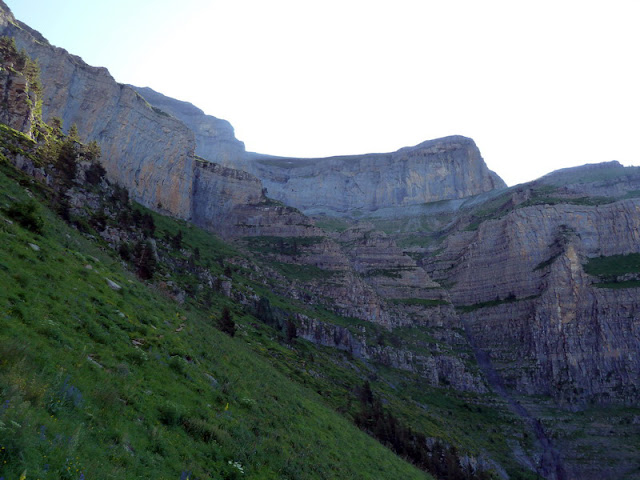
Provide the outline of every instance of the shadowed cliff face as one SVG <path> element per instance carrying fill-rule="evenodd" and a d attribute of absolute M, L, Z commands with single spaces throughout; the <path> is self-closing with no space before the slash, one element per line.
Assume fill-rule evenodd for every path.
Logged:
<path fill-rule="evenodd" d="M 31 136 L 31 128 L 34 121 L 34 115 L 31 106 L 35 101 L 35 96 L 30 90 L 30 83 L 27 77 L 18 73 L 11 72 L 4 68 L 0 68 L 0 98 L 2 98 L 2 104 L 0 107 L 0 122 L 9 126 L 21 132 Z"/>
<path fill-rule="evenodd" d="M 372 154 L 314 159 L 305 159 L 270 157 L 253 154 L 245 168 L 261 178 L 270 196 L 293 206 L 310 215 L 325 213 L 349 216 L 357 212 L 368 212 L 387 207 L 407 206 L 437 201 L 462 198 L 505 187 L 504 182 L 494 173 L 489 171 L 473 140 L 460 136 L 455 136 L 429 141 L 388 154 Z"/>
<path fill-rule="evenodd" d="M 640 249 L 640 199 L 628 199 L 597 205 L 547 204 L 518 208 L 498 219 L 485 221 L 474 231 L 459 231 L 449 236 L 441 253 L 426 261 L 426 269 L 438 280 L 452 285 L 449 291 L 452 300 L 468 323 L 479 347 L 489 351 L 507 385 L 529 394 L 549 394 L 563 401 L 578 402 L 589 400 L 633 402 L 640 384 L 638 377 L 640 366 L 637 353 L 640 349 L 640 291 L 631 284 L 619 284 L 630 288 L 602 288 L 597 278 L 587 274 L 584 266 L 590 258 L 637 253 Z M 584 185 L 579 191 L 589 191 Z M 621 181 L 628 182 L 624 174 Z"/>

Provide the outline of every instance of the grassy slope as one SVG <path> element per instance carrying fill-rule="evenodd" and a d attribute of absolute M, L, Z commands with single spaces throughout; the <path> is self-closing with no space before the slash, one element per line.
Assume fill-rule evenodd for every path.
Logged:
<path fill-rule="evenodd" d="M 225 300 L 217 299 L 213 312 L 205 312 L 188 305 L 180 306 L 142 283 L 122 268 L 120 261 L 67 226 L 41 205 L 38 209 L 46 224 L 42 237 L 0 218 L 0 446 L 0 472 L 7 480 L 17 478 L 26 469 L 28 478 L 186 478 L 309 478 L 428 478 L 338 416 L 316 392 L 293 381 L 254 354 L 241 338 L 230 339 L 212 327 L 212 318 Z M 0 207 L 27 199 L 25 189 L 5 175 L 11 171 L 4 165 L 0 177 Z M 118 292 L 108 287 L 106 277 L 124 287 Z M 243 466 L 244 475 L 233 462 Z M 39 245 L 37 252 L 28 243 Z"/>

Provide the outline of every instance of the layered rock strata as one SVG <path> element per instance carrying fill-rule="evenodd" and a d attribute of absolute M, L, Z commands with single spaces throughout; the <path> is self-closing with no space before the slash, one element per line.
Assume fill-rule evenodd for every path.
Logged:
<path fill-rule="evenodd" d="M 314 343 L 350 352 L 357 358 L 375 361 L 384 365 L 418 374 L 430 385 L 435 386 L 447 385 L 462 391 L 478 393 L 487 393 L 487 386 L 479 373 L 468 368 L 463 358 L 440 351 L 436 348 L 432 354 L 417 353 L 411 350 L 390 346 L 372 345 L 368 344 L 364 332 L 354 333 L 347 328 L 320 321 L 304 315 L 296 315 L 299 336 Z"/>
<path fill-rule="evenodd" d="M 640 361 L 636 353 L 640 350 L 640 288 L 609 289 L 593 286 L 597 279 L 585 274 L 584 264 L 592 257 L 640 253 L 640 199 L 629 199 L 595 206 L 563 204 L 517 208 L 501 218 L 482 222 L 476 231 L 462 231 L 449 236 L 442 252 L 426 261 L 426 266 L 436 279 L 450 285 L 450 297 L 468 323 L 479 347 L 490 352 L 501 374 L 512 387 L 529 394 L 549 394 L 559 399 L 574 402 L 590 400 L 632 402 L 640 385 Z"/>
<path fill-rule="evenodd" d="M 425 142 L 413 147 L 404 148 L 392 153 L 309 159 L 272 157 L 254 154 L 244 167 L 261 179 L 271 196 L 312 215 L 323 213 L 342 215 L 352 215 L 358 212 L 368 212 L 387 207 L 406 206 L 442 200 L 463 198 L 506 186 L 495 173 L 489 171 L 473 140 L 460 136 L 453 136 Z"/>

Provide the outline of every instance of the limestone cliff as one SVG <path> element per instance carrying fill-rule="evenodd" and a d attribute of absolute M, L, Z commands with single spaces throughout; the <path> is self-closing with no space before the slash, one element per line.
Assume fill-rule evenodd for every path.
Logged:
<path fill-rule="evenodd" d="M 459 227 L 445 239 L 442 250 L 424 260 L 424 265 L 436 280 L 448 285 L 450 297 L 481 348 L 489 351 L 501 374 L 510 386 L 528 394 L 548 394 L 564 401 L 614 401 L 633 402 L 640 384 L 640 365 L 637 354 L 640 349 L 640 296 L 631 276 L 620 276 L 620 283 L 611 286 L 586 273 L 585 268 L 591 258 L 618 258 L 612 256 L 640 253 L 640 199 L 627 198 L 640 184 L 632 185 L 636 171 L 611 164 L 600 168 L 594 185 L 583 182 L 559 182 L 560 174 L 546 177 L 539 182 L 512 189 L 509 194 L 477 208 L 489 217 L 478 224 L 473 215 L 460 220 Z M 588 192 L 619 193 L 622 197 L 584 197 Z M 599 168 L 588 167 L 570 172 L 572 176 L 592 174 Z M 603 178 L 602 173 L 611 167 L 619 171 L 617 177 Z M 552 191 L 548 187 L 555 177 L 556 182 Z"/>
<path fill-rule="evenodd" d="M 153 110 L 150 105 L 131 88 L 116 83 L 106 69 L 92 67 L 63 49 L 52 46 L 39 34 L 15 19 L 4 3 L 0 3 L 0 35 L 14 38 L 18 47 L 25 49 L 30 57 L 37 60 L 40 66 L 42 83 L 43 117 L 46 122 L 58 116 L 67 127 L 76 123 L 82 140 L 96 140 L 101 146 L 104 162 L 109 178 L 127 187 L 132 198 L 146 205 L 182 218 L 189 218 L 191 214 L 191 191 L 193 180 L 193 154 L 195 147 L 194 135 L 181 122 L 165 114 Z"/>
<path fill-rule="evenodd" d="M 204 159 L 227 166 L 239 166 L 245 154 L 245 148 L 243 143 L 236 139 L 233 128 L 229 122 L 206 114 L 202 110 L 187 102 L 179 101 L 161 94 L 148 87 L 143 88 L 131 86 L 153 106 L 173 116 L 181 121 L 194 133 L 196 142 L 196 154 Z"/>
<path fill-rule="evenodd" d="M 322 213 L 345 215 L 374 211 L 381 208 L 399 206 L 407 206 L 449 199 L 457 199 L 504 187 L 504 182 L 494 173 L 489 170 L 473 140 L 459 136 L 453 136 L 425 142 L 413 147 L 404 148 L 392 153 L 308 159 L 272 157 L 253 154 L 245 168 L 263 180 L 270 196 L 312 215 Z"/>
<path fill-rule="evenodd" d="M 102 149 L 102 160 L 109 179 L 123 185 L 129 190 L 131 198 L 152 209 L 185 219 L 223 235 L 261 235 L 266 234 L 305 235 L 306 226 L 313 224 L 296 210 L 280 205 L 270 205 L 264 194 L 260 180 L 249 174 L 216 164 L 199 161 L 195 155 L 196 145 L 194 134 L 181 120 L 161 109 L 153 106 L 131 87 L 117 83 L 106 69 L 89 66 L 80 58 L 50 44 L 37 32 L 15 19 L 7 7 L 0 0 L 0 35 L 14 38 L 18 46 L 39 62 L 42 82 L 43 117 L 46 122 L 58 116 L 66 127 L 76 124 L 82 141 L 96 140 Z M 227 155 L 219 152 L 245 151 L 242 144 L 234 140 L 232 128 L 226 122 L 209 117 L 199 118 L 199 110 L 190 105 L 168 99 L 156 93 L 153 100 L 164 98 L 166 104 L 175 104 L 174 113 L 188 121 L 195 118 L 200 124 L 190 123 L 198 133 L 200 139 L 206 137 L 210 147 L 220 154 L 210 156 L 219 159 Z M 12 85 L 4 81 L 5 95 L 27 95 L 24 85 L 12 77 Z M 7 121 L 18 117 L 12 112 L 4 112 Z M 29 118 L 19 119 L 25 126 L 22 130 L 30 128 Z M 151 96 L 153 92 L 149 90 L 144 93 Z"/>
<path fill-rule="evenodd" d="M 30 136 L 33 124 L 35 119 L 33 106 L 37 100 L 32 87 L 32 83 L 28 77 L 21 72 L 16 71 L 8 63 L 4 62 L 0 67 L 0 97 L 3 101 L 0 105 L 0 122 Z"/>
<path fill-rule="evenodd" d="M 368 212 L 391 207 L 403 207 L 437 201 L 464 198 L 505 186 L 504 182 L 493 172 L 488 169 L 473 140 L 460 136 L 455 136 L 429 141 L 388 154 L 370 154 L 313 159 L 309 158 L 284 158 L 245 152 L 244 144 L 236 139 L 231 125 L 227 122 L 205 114 L 191 104 L 172 99 L 147 88 L 133 87 L 155 107 L 170 114 L 184 122 L 195 133 L 196 153 L 205 159 L 250 172 L 262 181 L 270 197 L 299 209 L 304 213 L 313 215 L 321 213 L 351 215 L 359 211 Z"/>

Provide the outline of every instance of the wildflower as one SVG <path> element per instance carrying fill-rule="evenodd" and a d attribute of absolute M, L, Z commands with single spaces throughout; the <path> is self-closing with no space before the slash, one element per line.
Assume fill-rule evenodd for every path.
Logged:
<path fill-rule="evenodd" d="M 228 464 L 231 466 L 235 468 L 242 474 L 244 474 L 244 470 L 242 465 L 239 462 L 230 460 L 229 459 Z"/>
<path fill-rule="evenodd" d="M 229 404 L 228 401 L 224 409 L 226 411 L 228 411 L 229 407 Z"/>

